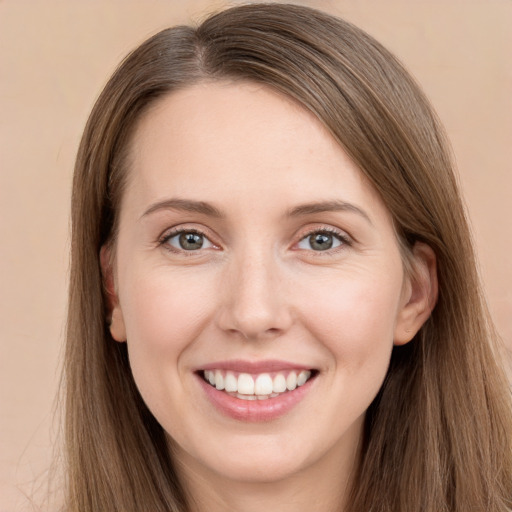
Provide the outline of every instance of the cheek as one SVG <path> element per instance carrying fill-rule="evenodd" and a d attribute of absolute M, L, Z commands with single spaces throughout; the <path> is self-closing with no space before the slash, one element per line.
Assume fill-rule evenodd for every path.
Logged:
<path fill-rule="evenodd" d="M 362 367 L 387 366 L 393 343 L 394 327 L 399 305 L 401 289 L 401 276 L 394 280 L 392 276 L 386 279 L 369 276 L 365 279 L 353 278 L 339 279 L 336 286 L 331 286 L 329 293 L 321 293 L 319 288 L 315 288 L 307 294 L 308 300 L 303 309 L 309 311 L 308 323 L 309 329 L 322 342 L 335 358 L 336 364 L 356 371 Z"/>
<path fill-rule="evenodd" d="M 302 289 L 298 295 L 305 297 L 297 308 L 302 311 L 303 323 L 307 323 L 307 329 L 317 345 L 323 349 L 325 356 L 324 374 L 327 398 L 330 406 L 321 401 L 314 405 L 312 417 L 321 418 L 332 427 L 329 435 L 336 437 L 341 432 L 346 432 L 357 418 L 361 418 L 374 399 L 382 385 L 388 370 L 393 344 L 394 325 L 401 297 L 402 274 L 399 267 L 390 274 L 358 271 L 353 267 L 349 270 L 337 272 L 336 279 L 331 276 L 309 283 L 308 290 Z"/>
<path fill-rule="evenodd" d="M 126 301 L 121 304 L 125 320 L 131 364 L 135 374 L 138 366 L 152 362 L 155 368 L 161 368 L 165 371 L 163 364 L 175 364 L 180 355 L 194 340 L 202 329 L 211 309 L 212 300 L 208 281 L 198 276 L 191 278 L 174 273 L 157 269 L 144 273 L 130 282 L 126 290 Z"/>
<path fill-rule="evenodd" d="M 212 302 L 210 292 L 211 288 L 204 279 L 192 279 L 158 268 L 138 273 L 132 270 L 132 278 L 125 280 L 124 300 L 121 304 L 126 326 L 128 351 L 131 370 L 138 389 L 149 408 L 161 424 L 174 424 L 173 414 L 186 410 L 188 402 L 183 384 L 186 380 L 186 365 L 181 364 L 183 356 L 198 337 L 209 315 Z"/>

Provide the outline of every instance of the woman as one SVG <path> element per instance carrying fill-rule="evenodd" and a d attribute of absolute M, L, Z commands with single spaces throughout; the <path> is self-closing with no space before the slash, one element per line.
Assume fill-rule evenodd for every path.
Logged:
<path fill-rule="evenodd" d="M 196 29 L 180 26 L 159 33 L 133 52 L 110 79 L 90 116 L 79 151 L 74 179 L 72 260 L 66 365 L 68 485 L 67 510 L 287 510 L 394 511 L 507 511 L 512 507 L 511 412 L 507 382 L 495 356 L 494 337 L 479 287 L 468 229 L 442 130 L 425 97 L 394 57 L 365 33 L 345 22 L 305 7 L 263 4 L 232 8 L 208 19 Z"/>

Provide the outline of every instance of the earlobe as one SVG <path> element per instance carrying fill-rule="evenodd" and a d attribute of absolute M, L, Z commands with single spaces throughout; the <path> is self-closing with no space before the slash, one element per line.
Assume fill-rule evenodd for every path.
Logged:
<path fill-rule="evenodd" d="M 112 338 L 119 342 L 126 342 L 126 331 L 122 311 L 119 302 L 116 289 L 111 254 L 111 248 L 105 245 L 100 249 L 100 263 L 101 267 L 104 291 L 107 309 L 107 320 Z"/>
<path fill-rule="evenodd" d="M 110 332 L 113 339 L 119 342 L 126 342 L 126 332 L 124 320 L 121 309 L 118 305 L 113 308 L 112 313 L 110 325 Z"/>
<path fill-rule="evenodd" d="M 412 250 L 411 273 L 406 277 L 407 281 L 404 287 L 404 294 L 403 303 L 399 312 L 395 326 L 394 345 L 403 345 L 411 341 L 430 315 L 436 304 L 438 295 L 438 286 L 436 256 L 431 247 L 421 242 L 416 242 Z"/>

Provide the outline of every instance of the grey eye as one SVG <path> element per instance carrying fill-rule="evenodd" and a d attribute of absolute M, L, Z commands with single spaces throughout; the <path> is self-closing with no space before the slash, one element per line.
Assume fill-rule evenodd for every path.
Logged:
<path fill-rule="evenodd" d="M 193 251 L 198 250 L 204 248 L 212 247 L 213 245 L 205 236 L 199 233 L 192 231 L 183 231 L 172 236 L 168 239 L 167 243 L 175 248 L 180 249 L 186 251 Z"/>
<path fill-rule="evenodd" d="M 316 232 L 309 235 L 300 241 L 298 245 L 298 249 L 303 249 L 317 251 L 326 251 L 333 248 L 339 247 L 343 243 L 342 238 L 332 233 L 326 232 Z"/>

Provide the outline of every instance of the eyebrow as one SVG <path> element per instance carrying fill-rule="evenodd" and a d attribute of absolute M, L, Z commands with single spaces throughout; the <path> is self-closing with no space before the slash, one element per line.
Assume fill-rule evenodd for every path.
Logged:
<path fill-rule="evenodd" d="M 201 201 L 177 198 L 171 198 L 154 203 L 143 213 L 142 218 L 160 210 L 173 210 L 197 213 L 216 218 L 225 218 L 225 214 L 216 207 L 209 203 Z M 339 200 L 329 200 L 327 201 L 313 202 L 299 205 L 287 211 L 285 217 L 297 217 L 327 212 L 351 212 L 357 214 L 366 220 L 369 224 L 374 225 L 366 212 L 354 204 Z"/>
<path fill-rule="evenodd" d="M 314 202 L 305 204 L 295 207 L 288 211 L 287 215 L 291 217 L 295 217 L 327 212 L 351 212 L 359 215 L 366 220 L 369 224 L 373 225 L 373 224 L 369 216 L 365 211 L 354 204 L 339 200 L 328 200 L 330 201 Z"/>
<path fill-rule="evenodd" d="M 179 211 L 199 213 L 208 216 L 218 218 L 223 218 L 224 214 L 214 206 L 206 202 L 184 199 L 174 198 L 160 201 L 151 205 L 143 214 L 141 218 L 151 214 L 157 211 L 170 209 Z"/>

